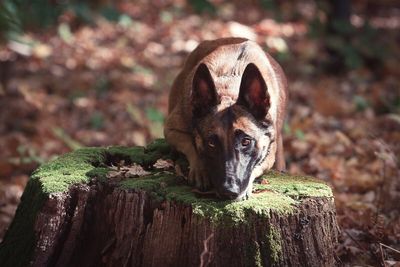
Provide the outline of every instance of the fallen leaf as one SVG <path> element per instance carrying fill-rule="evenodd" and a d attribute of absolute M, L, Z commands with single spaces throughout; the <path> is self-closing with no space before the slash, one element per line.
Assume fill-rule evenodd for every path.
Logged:
<path fill-rule="evenodd" d="M 154 165 L 152 166 L 157 169 L 161 169 L 165 170 L 170 169 L 174 167 L 174 164 L 172 160 L 168 160 L 158 159 Z"/>
<path fill-rule="evenodd" d="M 151 172 L 145 171 L 142 166 L 141 166 L 137 164 L 133 164 L 132 166 L 126 167 L 127 171 L 125 175 L 125 177 L 129 178 L 134 177 L 138 177 L 145 176 L 151 174 Z"/>

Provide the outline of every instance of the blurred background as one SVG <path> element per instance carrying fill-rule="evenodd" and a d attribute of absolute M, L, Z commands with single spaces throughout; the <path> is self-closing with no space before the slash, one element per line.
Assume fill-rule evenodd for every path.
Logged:
<path fill-rule="evenodd" d="M 398 157 L 400 150 L 400 6 L 399 0 L 347 0 L 295 1 L 273 0 L 230 1 L 216 0 L 141 0 L 133 1 L 3 0 L 0 4 L 0 241 L 13 216 L 21 194 L 31 172 L 41 164 L 61 154 L 83 146 L 144 145 L 152 140 L 163 136 L 162 129 L 167 109 L 168 91 L 186 57 L 202 40 L 239 35 L 256 41 L 281 64 L 289 79 L 290 105 L 284 132 L 284 144 L 289 173 L 313 175 L 329 183 L 334 189 L 338 218 L 342 231 L 337 258 L 345 265 L 400 266 L 400 181 Z"/>

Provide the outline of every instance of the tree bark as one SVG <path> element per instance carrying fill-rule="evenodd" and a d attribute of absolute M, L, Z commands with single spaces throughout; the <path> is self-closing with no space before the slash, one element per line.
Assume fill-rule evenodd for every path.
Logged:
<path fill-rule="evenodd" d="M 338 234 L 333 197 L 329 187 L 316 179 L 270 173 L 263 178 L 250 199 L 239 202 L 220 201 L 210 196 L 199 196 L 192 192 L 183 179 L 174 174 L 169 165 L 156 170 L 154 166 L 158 158 L 176 159 L 165 146 L 161 149 L 137 151 L 104 149 L 92 150 L 84 155 L 95 154 L 82 159 L 79 150 L 42 167 L 35 173 L 28 184 L 15 218 L 0 247 L 0 266 L 218 266 L 335 266 L 335 248 Z M 72 159 L 76 162 L 85 160 L 94 168 L 84 173 L 88 179 L 56 190 L 49 185 L 53 175 L 70 176 L 76 174 L 66 170 L 68 164 L 61 164 Z M 122 158 L 128 167 L 104 167 L 121 161 Z M 146 172 L 142 173 L 137 168 L 137 162 L 141 164 Z M 57 181 L 73 178 L 58 177 Z M 55 173 L 48 172 L 56 169 Z"/>

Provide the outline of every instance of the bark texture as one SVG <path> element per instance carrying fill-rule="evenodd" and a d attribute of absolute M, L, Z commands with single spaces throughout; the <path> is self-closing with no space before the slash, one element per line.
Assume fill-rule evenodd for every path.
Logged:
<path fill-rule="evenodd" d="M 45 194 L 40 180 L 30 180 L 14 221 L 0 247 L 0 266 L 202 266 L 335 266 L 334 248 L 337 242 L 338 230 L 335 215 L 335 209 L 332 196 L 298 195 L 294 197 L 292 192 L 286 188 L 281 192 L 271 184 L 271 189 L 264 189 L 254 195 L 256 199 L 261 194 L 287 194 L 294 198 L 292 209 L 288 211 L 257 205 L 239 209 L 237 204 L 206 199 L 192 205 L 187 201 L 183 201 L 179 194 L 192 194 L 181 178 L 172 178 L 158 184 L 163 190 L 162 192 L 139 186 L 123 187 L 119 181 L 96 178 L 87 181 L 70 185 L 66 191 Z M 151 178 L 141 177 L 136 179 L 148 182 Z M 228 207 L 238 210 L 226 214 Z M 186 190 L 168 191 L 169 188 Z"/>

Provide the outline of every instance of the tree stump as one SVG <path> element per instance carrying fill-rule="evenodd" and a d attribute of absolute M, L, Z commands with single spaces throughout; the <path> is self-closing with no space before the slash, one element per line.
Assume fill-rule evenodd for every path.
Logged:
<path fill-rule="evenodd" d="M 104 148 L 84 148 L 62 156 L 42 166 L 34 172 L 24 192 L 14 220 L 0 245 L 0 266 L 206 266 L 335 266 L 334 250 L 338 234 L 332 190 L 326 184 L 313 178 L 292 176 L 271 172 L 262 177 L 254 187 L 253 196 L 248 200 L 236 202 L 218 200 L 214 196 L 197 194 L 181 175 L 187 171 L 187 164 L 183 158 L 172 151 L 163 140 L 157 140 L 146 148 L 139 147 L 129 148 L 116 147 Z"/>

